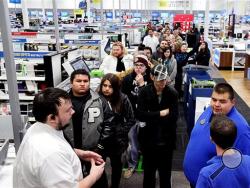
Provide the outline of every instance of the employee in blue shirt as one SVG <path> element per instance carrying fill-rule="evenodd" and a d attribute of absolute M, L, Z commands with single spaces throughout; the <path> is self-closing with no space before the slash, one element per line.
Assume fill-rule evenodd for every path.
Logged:
<path fill-rule="evenodd" d="M 195 188 L 250 188 L 250 156 L 244 155 L 239 158 L 236 154 L 231 151 L 230 155 L 227 149 L 233 146 L 237 135 L 237 129 L 233 121 L 228 118 L 229 117 L 223 116 L 215 116 L 211 122 L 210 131 L 211 141 L 215 144 L 217 156 L 215 156 L 210 160 L 208 162 L 208 166 L 204 167 L 201 171 Z M 226 157 L 234 163 L 238 160 L 240 162 L 236 164 L 235 169 L 230 169 L 226 167 L 221 171 L 219 170 L 222 166 L 222 158 Z"/>
<path fill-rule="evenodd" d="M 234 146 L 235 147 L 240 150 L 243 154 L 250 155 L 250 128 L 247 122 L 243 116 L 239 113 L 235 107 L 235 101 L 233 88 L 229 84 L 225 83 L 218 83 L 214 88 L 211 98 L 210 106 L 202 113 L 192 131 L 188 145 L 186 151 L 184 159 L 184 172 L 191 185 L 191 187 L 195 187 L 199 174 L 200 170 L 207 165 L 207 161 L 216 155 L 215 145 L 211 143 L 210 138 L 210 124 L 211 120 L 214 115 L 222 114 L 227 116 L 234 122 L 236 126 L 238 131 Z"/>

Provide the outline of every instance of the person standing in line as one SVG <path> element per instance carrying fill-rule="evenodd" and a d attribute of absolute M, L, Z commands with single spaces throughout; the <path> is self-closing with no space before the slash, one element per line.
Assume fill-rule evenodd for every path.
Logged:
<path fill-rule="evenodd" d="M 146 46 L 144 49 L 144 53 L 147 57 L 149 62 L 149 64 L 148 64 L 150 68 L 152 68 L 157 65 L 160 63 L 152 58 L 153 53 L 152 55 L 152 49 L 151 48 Z"/>
<path fill-rule="evenodd" d="M 113 121 L 115 126 L 114 131 L 114 135 L 110 139 L 107 148 L 106 152 L 106 156 L 110 158 L 112 170 L 111 184 L 111 188 L 118 188 L 120 184 L 121 177 L 123 164 L 121 160 L 122 160 L 122 155 L 128 146 L 128 133 L 130 129 L 135 123 L 134 115 L 132 106 L 127 96 L 121 92 L 121 83 L 119 79 L 115 74 L 109 73 L 104 76 L 101 81 L 99 94 L 105 98 L 109 103 L 111 107 L 114 114 L 114 119 Z"/>
<path fill-rule="evenodd" d="M 132 67 L 133 67 L 133 57 L 131 54 L 127 54 L 126 49 L 121 42 L 113 42 L 111 54 L 104 57 L 102 64 L 101 64 L 99 69 L 103 71 L 105 75 L 106 74 L 108 73 L 112 73 L 117 74 L 115 73 L 120 73 L 127 70 Z"/>
<path fill-rule="evenodd" d="M 226 115 L 228 117 L 234 122 L 237 128 L 237 135 L 236 139 L 234 143 L 234 147 L 243 153 L 241 154 L 250 155 L 250 128 L 247 122 L 243 116 L 239 113 L 235 106 L 235 102 L 234 91 L 231 85 L 227 83 L 218 83 L 214 88 L 212 93 L 210 105 L 201 115 L 197 121 L 191 133 L 188 145 L 186 149 L 183 165 L 184 173 L 191 185 L 191 187 L 195 187 L 199 174 L 201 169 L 206 166 L 207 161 L 216 155 L 216 150 L 215 145 L 212 144 L 210 140 L 210 126 L 213 116 L 220 114 Z"/>
<path fill-rule="evenodd" d="M 178 95 L 176 90 L 172 87 L 168 86 L 169 78 L 166 66 L 160 64 L 151 69 L 151 75 L 153 83 L 146 86 L 140 91 L 138 98 L 137 116 L 139 121 L 145 122 L 145 126 L 139 129 L 139 140 L 143 156 L 144 172 L 143 184 L 143 188 L 154 188 L 156 181 L 156 170 L 160 171 L 159 172 L 160 182 L 160 188 L 171 188 L 171 177 L 172 163 L 173 151 L 175 147 L 176 133 L 176 123 L 178 116 Z"/>
<path fill-rule="evenodd" d="M 207 162 L 208 166 L 205 167 L 200 171 L 196 186 L 196 188 L 224 188 L 222 187 L 231 188 L 237 188 L 235 187 L 241 188 L 246 187 L 246 188 L 250 186 L 250 156 L 246 155 L 237 155 L 240 154 L 231 149 L 235 141 L 237 134 L 237 129 L 233 121 L 228 118 L 227 116 L 223 115 L 218 115 L 213 118 L 211 123 L 210 130 L 211 141 L 215 144 L 217 156 L 215 156 Z M 222 162 L 222 158 L 226 160 L 231 164 L 239 162 L 236 167 L 237 168 L 231 169 L 227 168 L 227 165 L 220 173 L 216 174 L 224 164 Z"/>
<path fill-rule="evenodd" d="M 133 72 L 125 77 L 122 82 L 122 92 L 127 95 L 132 105 L 136 120 L 136 122 L 130 130 L 128 136 L 129 138 L 130 150 L 128 150 L 128 169 L 125 170 L 124 173 L 123 177 L 127 179 L 131 177 L 133 174 L 135 170 L 138 161 L 139 153 L 138 132 L 140 122 L 138 121 L 137 116 L 137 101 L 140 90 L 144 87 L 152 82 L 151 78 L 150 77 L 150 68 L 148 62 L 147 57 L 142 55 L 137 55 L 134 60 L 134 65 Z"/>
<path fill-rule="evenodd" d="M 168 71 L 168 74 L 170 78 L 170 85 L 174 87 L 175 83 L 175 79 L 177 72 L 177 63 L 172 51 L 171 47 L 167 47 L 163 52 L 163 62 L 162 64 L 166 66 Z"/>
<path fill-rule="evenodd" d="M 187 43 L 183 42 L 185 43 L 182 43 L 179 51 L 175 51 L 174 55 L 177 62 L 177 73 L 175 79 L 175 88 L 178 92 L 179 96 L 179 98 L 183 97 L 182 82 L 183 84 L 183 67 L 188 64 L 188 60 L 191 55 L 193 55 L 193 51 L 189 52 L 187 52 Z"/>
<path fill-rule="evenodd" d="M 35 96 L 33 103 L 33 114 L 37 122 L 28 129 L 23 139 L 17 154 L 13 169 L 13 187 L 18 188 L 32 188 L 37 187 L 52 188 L 50 187 L 58 188 L 73 187 L 86 188 L 90 188 L 101 175 L 103 172 L 105 164 L 100 155 L 90 151 L 85 151 L 78 149 L 73 149 L 68 143 L 63 135 L 63 129 L 65 129 L 71 118 L 74 113 L 70 97 L 66 91 L 56 88 L 48 88 Z M 91 162 L 91 169 L 89 175 L 83 179 L 81 164 L 79 158 Z"/>
<path fill-rule="evenodd" d="M 163 51 L 165 51 L 165 50 L 168 46 L 168 42 L 166 40 L 162 40 L 159 47 L 155 50 L 157 51 L 153 53 L 152 58 L 153 59 L 161 63 L 162 63 L 163 59 L 162 60 L 163 55 Z"/>
<path fill-rule="evenodd" d="M 211 58 L 210 50 L 209 50 L 207 42 L 203 41 L 201 42 L 196 55 L 195 57 L 195 61 L 197 65 L 209 66 L 210 56 Z"/>
<path fill-rule="evenodd" d="M 64 131 L 65 135 L 68 139 L 71 145 L 76 148 L 89 150 L 94 151 L 101 155 L 105 158 L 105 153 L 109 138 L 113 135 L 113 127 L 112 120 L 114 116 L 106 100 L 91 89 L 90 88 L 90 75 L 85 69 L 79 69 L 72 72 L 70 79 L 71 85 L 72 87 L 69 93 L 70 95 L 75 113 L 72 117 L 72 121 L 68 127 Z M 102 176 L 93 186 L 95 188 L 108 188 L 108 183 L 105 171 Z M 84 171 L 84 175 L 90 173 L 90 164 L 83 161 L 83 165 L 86 169 Z"/>
<path fill-rule="evenodd" d="M 147 46 L 151 47 L 153 53 L 156 52 L 156 49 L 159 44 L 159 42 L 158 38 L 154 36 L 154 32 L 150 27 L 148 30 L 148 35 L 144 37 L 143 42 L 144 45 Z"/>

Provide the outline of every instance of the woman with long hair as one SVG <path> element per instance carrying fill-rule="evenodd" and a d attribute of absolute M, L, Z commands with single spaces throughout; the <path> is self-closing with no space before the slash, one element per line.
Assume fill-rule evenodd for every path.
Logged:
<path fill-rule="evenodd" d="M 110 144 L 106 150 L 107 151 L 106 155 L 110 158 L 112 170 L 112 188 L 117 188 L 119 187 L 122 171 L 122 162 L 121 158 L 122 154 L 126 149 L 128 145 L 128 133 L 130 129 L 135 123 L 134 115 L 133 111 L 132 106 L 127 96 L 121 92 L 121 85 L 120 80 L 115 74 L 109 73 L 104 76 L 101 82 L 100 87 L 99 94 L 105 98 L 109 103 L 115 116 L 114 117 L 114 134 L 110 140 Z"/>
<path fill-rule="evenodd" d="M 174 86 L 175 82 L 175 78 L 177 73 L 177 63 L 172 51 L 171 47 L 167 47 L 164 51 L 163 49 L 163 63 L 161 63 L 167 67 L 168 74 L 170 78 L 171 82 L 169 84 L 173 86 Z"/>
<path fill-rule="evenodd" d="M 195 57 L 195 60 L 198 66 L 199 65 L 209 66 L 210 56 L 211 58 L 210 50 L 209 50 L 207 42 L 203 41 L 202 41 L 199 46 L 198 51 Z"/>

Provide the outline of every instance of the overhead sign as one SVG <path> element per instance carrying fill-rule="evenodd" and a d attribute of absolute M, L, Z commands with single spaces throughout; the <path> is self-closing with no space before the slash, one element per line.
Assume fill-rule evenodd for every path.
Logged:
<path fill-rule="evenodd" d="M 12 35 L 15 36 L 36 36 L 37 34 L 37 32 L 12 32 Z"/>
<path fill-rule="evenodd" d="M 100 44 L 100 40 L 65 40 L 65 43 L 68 44 L 68 43 L 75 44 L 91 45 L 99 45 Z"/>
<path fill-rule="evenodd" d="M 79 5 L 79 9 L 87 9 L 87 4 L 86 0 L 81 0 L 83 1 L 80 1 Z"/>
<path fill-rule="evenodd" d="M 92 3 L 96 5 L 99 5 L 101 2 L 101 0 L 92 0 Z"/>
<path fill-rule="evenodd" d="M 158 5 L 160 8 L 164 8 L 168 7 L 168 0 L 158 0 Z"/>
<path fill-rule="evenodd" d="M 13 37 L 12 42 L 17 43 L 23 43 L 27 42 L 27 39 L 23 38 L 14 38 Z M 2 42 L 2 39 L 0 39 L 0 42 Z"/>
<path fill-rule="evenodd" d="M 158 7 L 161 8 L 178 8 L 182 7 L 182 8 L 191 6 L 189 4 L 189 0 L 158 0 Z"/>

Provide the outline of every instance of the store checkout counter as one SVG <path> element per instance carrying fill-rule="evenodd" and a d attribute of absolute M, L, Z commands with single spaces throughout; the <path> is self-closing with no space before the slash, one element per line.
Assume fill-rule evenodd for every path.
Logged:
<path fill-rule="evenodd" d="M 250 79 L 250 72 L 249 74 L 250 71 L 247 70 L 250 69 L 250 52 L 249 50 L 246 54 L 245 59 L 245 65 L 244 74 L 244 78 L 246 78 Z"/>
<path fill-rule="evenodd" d="M 232 43 L 232 42 L 226 44 L 226 42 L 222 49 L 222 47 L 214 48 L 212 49 L 213 59 L 214 64 L 220 69 L 231 69 L 233 72 L 235 68 L 242 69 L 244 69 L 245 68 L 246 58 L 249 54 L 250 52 L 250 41 L 248 40 L 246 41 L 236 41 Z"/>

